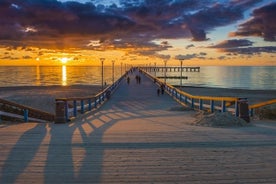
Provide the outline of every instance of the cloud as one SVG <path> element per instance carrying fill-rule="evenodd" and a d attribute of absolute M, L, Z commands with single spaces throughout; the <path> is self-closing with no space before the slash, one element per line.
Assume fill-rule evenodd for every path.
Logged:
<path fill-rule="evenodd" d="M 276 53 L 276 46 L 265 46 L 263 47 L 253 47 L 237 48 L 227 48 L 223 50 L 226 52 L 231 52 L 235 54 L 239 54 L 254 55 L 262 53 Z"/>
<path fill-rule="evenodd" d="M 155 55 L 158 57 L 162 59 L 163 60 L 168 60 L 172 57 L 169 55 L 164 55 L 158 54 L 160 55 Z"/>
<path fill-rule="evenodd" d="M 276 23 L 275 19 L 276 15 L 276 3 L 272 3 L 270 4 L 254 10 L 253 13 L 253 18 L 250 19 L 244 23 L 239 25 L 239 29 L 235 32 L 230 33 L 230 36 L 257 36 L 262 37 L 267 41 L 276 41 Z"/>
<path fill-rule="evenodd" d="M 221 60 L 227 59 L 226 58 L 226 56 L 219 56 L 218 59 Z"/>
<path fill-rule="evenodd" d="M 195 47 L 194 44 L 190 44 L 188 45 L 184 48 L 188 49 L 192 47 Z"/>
<path fill-rule="evenodd" d="M 175 59 L 180 60 L 187 60 L 192 59 L 197 57 L 198 55 L 194 53 L 194 54 L 179 55 L 175 56 Z"/>
<path fill-rule="evenodd" d="M 253 42 L 250 41 L 246 39 L 235 39 L 231 40 L 225 40 L 219 43 L 208 47 L 209 48 L 217 48 L 221 50 L 219 51 L 227 52 L 226 56 L 227 55 L 231 55 L 244 54 L 251 55 L 263 53 L 276 53 L 276 47 L 272 46 L 268 46 L 256 47 L 253 46 Z"/>
<path fill-rule="evenodd" d="M 22 57 L 24 59 L 32 59 L 32 57 L 27 55 Z"/>
<path fill-rule="evenodd" d="M 253 42 L 250 41 L 245 39 L 235 39 L 231 40 L 225 40 L 215 45 L 209 47 L 212 48 L 230 48 L 237 47 L 252 46 Z"/>

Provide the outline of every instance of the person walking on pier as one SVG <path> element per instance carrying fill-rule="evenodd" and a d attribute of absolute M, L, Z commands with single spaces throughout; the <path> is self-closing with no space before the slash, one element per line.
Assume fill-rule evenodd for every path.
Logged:
<path fill-rule="evenodd" d="M 157 88 L 157 95 L 160 96 L 160 88 Z"/>
<path fill-rule="evenodd" d="M 161 87 L 161 94 L 164 95 L 164 92 L 165 88 L 164 84 L 161 84 L 160 89 Z"/>
<path fill-rule="evenodd" d="M 129 86 L 130 81 L 130 77 L 128 75 L 127 79 L 127 83 Z"/>

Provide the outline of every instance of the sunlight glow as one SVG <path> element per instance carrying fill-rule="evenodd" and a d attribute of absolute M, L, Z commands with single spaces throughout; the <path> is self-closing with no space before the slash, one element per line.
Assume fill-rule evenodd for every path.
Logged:
<path fill-rule="evenodd" d="M 61 58 L 60 60 L 62 64 L 66 64 L 69 60 L 69 58 L 65 57 Z"/>

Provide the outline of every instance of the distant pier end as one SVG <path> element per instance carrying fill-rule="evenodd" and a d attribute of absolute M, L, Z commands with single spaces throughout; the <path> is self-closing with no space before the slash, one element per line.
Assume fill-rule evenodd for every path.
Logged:
<path fill-rule="evenodd" d="M 166 67 L 159 67 L 151 66 L 147 66 L 145 67 L 139 67 L 143 70 L 149 72 L 161 72 L 165 71 L 170 72 L 180 72 L 181 70 L 186 72 L 200 72 L 200 67 L 181 67 L 177 66 L 176 68 L 176 66 Z"/>

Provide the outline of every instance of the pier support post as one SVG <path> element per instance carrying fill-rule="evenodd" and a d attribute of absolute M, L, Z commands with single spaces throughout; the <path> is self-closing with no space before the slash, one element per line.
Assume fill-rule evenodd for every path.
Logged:
<path fill-rule="evenodd" d="M 56 101 L 56 110 L 55 123 L 66 123 L 67 119 L 66 121 L 66 116 L 65 109 L 66 111 L 65 106 L 65 102 L 63 101 Z"/>
<path fill-rule="evenodd" d="M 249 107 L 247 98 L 240 98 L 238 101 L 239 117 L 243 119 L 247 122 L 249 123 L 250 122 L 249 111 Z"/>

